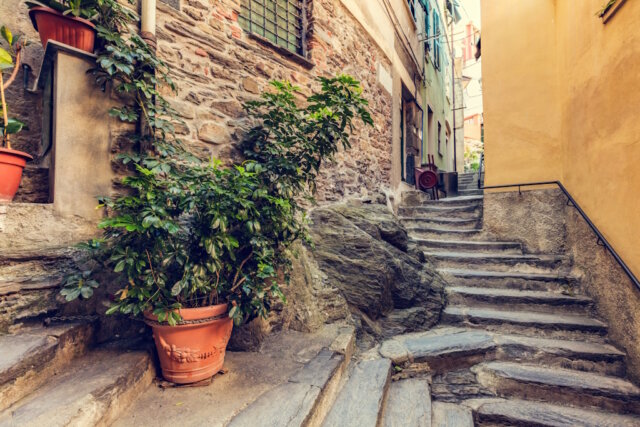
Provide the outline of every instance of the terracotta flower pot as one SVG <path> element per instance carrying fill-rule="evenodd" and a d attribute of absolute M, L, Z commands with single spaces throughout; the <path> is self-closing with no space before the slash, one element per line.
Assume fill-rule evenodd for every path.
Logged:
<path fill-rule="evenodd" d="M 155 322 L 157 318 L 150 313 L 145 313 L 145 318 L 155 321 L 150 322 L 161 366 L 163 377 L 169 381 L 181 384 L 197 382 L 211 377 L 221 370 L 223 365 L 226 348 L 231 335 L 233 324 L 232 319 L 228 317 L 227 303 L 212 306 L 199 308 L 181 309 L 180 314 L 183 320 L 188 321 L 205 319 L 216 316 L 221 318 L 200 323 L 184 324 L 172 326 Z"/>
<path fill-rule="evenodd" d="M 19 187 L 24 167 L 26 166 L 26 162 L 33 159 L 33 157 L 27 153 L 15 150 L 3 148 L 0 148 L 0 202 L 8 202 L 12 201 Z"/>
<path fill-rule="evenodd" d="M 46 47 L 47 41 L 52 40 L 57 41 L 93 54 L 95 43 L 95 26 L 90 21 L 80 18 L 64 15 L 50 8 L 37 6 L 29 9 L 29 15 L 32 21 L 34 27 L 39 33 L 43 47 Z"/>

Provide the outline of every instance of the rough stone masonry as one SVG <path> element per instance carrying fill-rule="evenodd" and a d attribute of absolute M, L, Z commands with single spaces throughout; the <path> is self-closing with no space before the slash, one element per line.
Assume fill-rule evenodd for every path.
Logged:
<path fill-rule="evenodd" d="M 159 56 L 166 61 L 172 69 L 180 93 L 173 103 L 186 124 L 177 131 L 194 151 L 206 156 L 213 155 L 224 160 L 237 159 L 241 156 L 235 147 L 250 126 L 242 107 L 243 103 L 258 96 L 273 79 L 288 80 L 300 87 L 302 96 L 309 95 L 317 86 L 315 77 L 348 73 L 361 81 L 375 123 L 374 127 L 357 126 L 351 141 L 352 149 L 338 153 L 334 165 L 325 165 L 318 187 L 318 201 L 337 201 L 347 196 L 374 192 L 384 185 L 390 183 L 392 103 L 391 95 L 378 82 L 378 63 L 389 70 L 390 63 L 360 25 L 337 0 L 315 0 L 309 3 L 308 60 L 284 54 L 247 33 L 237 24 L 241 0 L 185 0 L 178 10 L 169 4 L 159 3 L 157 32 Z"/>

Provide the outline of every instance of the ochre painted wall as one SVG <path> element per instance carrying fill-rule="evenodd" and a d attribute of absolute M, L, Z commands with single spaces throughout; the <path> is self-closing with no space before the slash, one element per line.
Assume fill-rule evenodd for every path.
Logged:
<path fill-rule="evenodd" d="M 638 277 L 640 277 L 640 127 L 640 28 L 637 23 L 640 12 L 640 0 L 627 0 L 605 25 L 595 14 L 602 6 L 603 0 L 566 1 L 562 0 L 484 0 L 482 7 L 483 32 L 482 37 L 486 177 L 486 185 L 493 185 L 559 179 L 565 186 Z"/>

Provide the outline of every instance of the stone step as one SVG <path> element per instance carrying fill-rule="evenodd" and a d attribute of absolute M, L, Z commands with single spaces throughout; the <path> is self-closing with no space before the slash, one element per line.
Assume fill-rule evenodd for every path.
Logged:
<path fill-rule="evenodd" d="M 472 367 L 480 384 L 496 392 L 499 396 L 520 398 L 583 407 L 596 407 L 621 414 L 634 413 L 640 413 L 640 389 L 632 383 L 620 378 L 562 368 L 552 368 L 536 365 L 507 362 L 488 362 Z"/>
<path fill-rule="evenodd" d="M 483 196 L 481 195 L 468 196 L 448 197 L 437 200 L 431 200 L 431 195 L 427 193 L 418 191 L 408 191 L 403 193 L 402 194 L 402 205 L 407 207 L 412 206 L 438 206 L 442 207 L 449 206 L 447 207 L 456 206 L 468 206 L 470 205 L 481 206 L 483 201 Z"/>
<path fill-rule="evenodd" d="M 346 383 L 340 392 L 333 406 L 322 424 L 327 427 L 339 426 L 346 427 L 374 427 L 378 425 L 390 378 L 391 364 L 390 360 L 384 359 L 361 361 L 355 365 Z"/>
<path fill-rule="evenodd" d="M 465 305 L 490 308 L 507 307 L 511 310 L 516 310 L 550 312 L 557 312 L 586 313 L 594 304 L 591 298 L 579 295 L 567 295 L 560 292 L 534 291 L 510 289 L 454 286 L 446 288 L 448 303 L 454 305 Z"/>
<path fill-rule="evenodd" d="M 390 385 L 383 413 L 381 427 L 430 427 L 432 418 L 431 409 L 432 404 L 429 383 L 426 378 L 412 378 L 394 382 Z"/>
<path fill-rule="evenodd" d="M 481 220 L 482 216 L 482 207 L 478 205 L 458 206 L 446 207 L 443 208 L 424 205 L 413 207 L 400 206 L 398 209 L 398 216 L 416 219 L 439 219 L 443 218 L 472 219 Z"/>
<path fill-rule="evenodd" d="M 464 406 L 452 403 L 442 402 L 433 402 L 432 407 L 432 418 L 431 427 L 474 427 L 473 417 L 471 409 Z"/>
<path fill-rule="evenodd" d="M 543 338 L 539 337 L 497 333 L 484 330 L 453 327 L 439 327 L 429 331 L 412 333 L 396 336 L 383 342 L 379 351 L 382 356 L 390 359 L 395 364 L 427 362 L 434 372 L 456 369 L 476 360 L 484 361 L 491 360 L 522 360 L 543 362 L 549 366 L 568 367 L 616 375 L 624 375 L 624 360 L 625 354 L 611 345 L 593 342 Z"/>
<path fill-rule="evenodd" d="M 22 322 L 57 310 L 59 304 L 56 300 L 58 289 L 64 278 L 74 267 L 74 257 L 78 254 L 78 249 L 60 248 L 52 248 L 43 250 L 11 250 L 0 251 L 0 332 L 8 330 L 13 324 Z"/>
<path fill-rule="evenodd" d="M 604 426 L 629 427 L 635 427 L 640 426 L 640 418 L 635 416 L 623 415 L 607 412 L 555 405 L 548 403 L 525 400 L 513 399 L 488 402 L 481 404 L 473 411 L 475 421 L 479 423 L 497 423 L 501 425 L 524 425 L 534 427 L 600 427 Z"/>
<path fill-rule="evenodd" d="M 52 204 L 28 203 L 11 203 L 9 204 L 0 204 L 0 258 L 5 254 L 20 251 L 43 253 L 50 249 L 54 250 L 61 247 L 71 247 L 78 243 L 99 235 L 101 231 L 96 227 L 97 222 L 89 221 L 78 216 L 62 216 L 57 212 Z"/>
<path fill-rule="evenodd" d="M 605 334 L 607 330 L 606 324 L 594 318 L 569 314 L 556 314 L 525 311 L 516 311 L 467 306 L 447 306 L 442 315 L 442 320 L 444 324 L 492 327 L 497 330 L 512 331 L 510 327 L 534 329 L 539 330 L 541 334 L 545 332 L 552 336 L 554 331 L 560 333 L 573 331 L 582 333 Z"/>
<path fill-rule="evenodd" d="M 409 227 L 405 227 L 409 235 L 413 239 L 426 239 L 449 240 L 453 240 L 457 241 L 462 240 L 470 240 L 474 239 L 478 240 L 482 238 L 482 230 L 478 229 L 471 229 L 467 230 L 448 227 L 443 227 L 411 226 Z"/>
<path fill-rule="evenodd" d="M 45 327 L 22 328 L 9 335 L 0 335 L 0 347 L 2 354 L 0 361 L 0 411 L 5 409 L 34 391 L 44 384 L 52 377 L 57 375 L 72 363 L 74 358 L 85 353 L 92 340 L 93 326 L 89 324 L 67 324 Z"/>
<path fill-rule="evenodd" d="M 414 239 L 413 242 L 421 249 L 434 251 L 435 249 L 448 250 L 465 253 L 474 253 L 480 251 L 490 253 L 519 254 L 523 253 L 521 244 L 517 242 L 501 242 L 479 241 L 456 241 L 446 240 L 424 239 Z"/>
<path fill-rule="evenodd" d="M 232 420 L 227 426 L 232 427 L 239 427 L 243 426 L 252 427 L 256 425 L 256 420 L 265 420 L 263 425 L 292 427 L 312 424 L 316 424 L 324 418 L 327 410 L 335 399 L 338 386 L 348 363 L 344 355 L 325 348 L 287 381 L 279 386 L 263 394 Z M 316 423 L 311 423 L 314 419 Z"/>
<path fill-rule="evenodd" d="M 438 271 L 442 274 L 448 277 L 448 281 L 451 285 L 460 286 L 470 286 L 491 287 L 515 289 L 530 290 L 570 290 L 577 282 L 576 278 L 566 274 L 550 273 L 538 273 L 503 271 L 482 270 L 478 269 L 473 270 L 469 269 L 439 268 Z"/>
<path fill-rule="evenodd" d="M 554 271 L 558 268 L 566 264 L 568 258 L 564 256 L 550 255 L 518 254 L 519 255 L 478 252 L 472 253 L 464 252 L 425 251 L 424 255 L 435 262 L 437 267 L 444 268 L 467 268 L 473 266 L 479 266 L 483 268 L 490 268 L 492 271 L 542 273 Z"/>
<path fill-rule="evenodd" d="M 439 228 L 443 227 L 455 229 L 477 229 L 481 228 L 481 222 L 479 218 L 466 218 L 462 219 L 458 218 L 427 218 L 405 217 L 399 217 L 400 222 L 406 227 L 418 228 L 427 227 Z"/>
<path fill-rule="evenodd" d="M 108 425 L 152 382 L 154 371 L 148 352 L 126 352 L 106 350 L 96 350 L 74 361 L 73 365 L 44 384 L 33 393 L 20 400 L 0 414 L 0 427 L 18 426 L 32 427 L 43 426 L 52 427 L 72 425 L 78 427 L 101 425 Z"/>
<path fill-rule="evenodd" d="M 484 191 L 476 188 L 467 189 L 463 188 L 458 190 L 458 194 L 461 196 L 465 196 L 482 195 Z"/>

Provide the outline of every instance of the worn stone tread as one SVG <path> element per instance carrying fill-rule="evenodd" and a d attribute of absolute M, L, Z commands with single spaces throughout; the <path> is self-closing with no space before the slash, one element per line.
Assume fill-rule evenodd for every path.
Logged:
<path fill-rule="evenodd" d="M 73 367 L 66 370 L 33 393 L 19 401 L 0 414 L 0 426 L 45 426 L 49 427 L 66 426 L 91 426 L 112 421 L 116 414 L 130 403 L 133 394 L 150 383 L 153 369 L 149 355 L 145 352 L 129 352 L 98 350 L 74 361 Z"/>
<path fill-rule="evenodd" d="M 510 425 L 519 425 L 535 427 L 640 427 L 640 417 L 628 416 L 605 412 L 565 406 L 560 406 L 547 403 L 515 399 L 481 404 L 474 412 L 476 420 L 503 423 Z"/>
<path fill-rule="evenodd" d="M 446 234 L 444 233 L 463 235 L 470 235 L 477 234 L 481 232 L 481 228 L 466 229 L 452 228 L 431 226 L 423 225 L 418 226 L 406 226 L 408 233 L 416 232 L 441 233 Z"/>
<path fill-rule="evenodd" d="M 451 249 L 455 249 L 459 252 L 464 250 L 464 253 L 479 251 L 495 251 L 492 253 L 507 253 L 507 251 L 515 251 L 516 254 L 522 254 L 522 245 L 517 242 L 503 242 L 481 241 L 466 241 L 427 239 L 416 238 L 411 240 L 419 246 L 425 246 L 433 248 Z"/>
<path fill-rule="evenodd" d="M 640 389 L 625 379 L 593 373 L 560 368 L 553 368 L 537 365 L 509 362 L 489 362 L 473 367 L 474 372 L 487 372 L 495 377 L 512 380 L 526 384 L 535 384 L 550 387 L 559 387 L 579 394 L 589 394 L 617 399 L 627 399 L 636 401 L 640 400 Z"/>
<path fill-rule="evenodd" d="M 420 221 L 426 223 L 433 223 L 447 225 L 466 225 L 477 224 L 480 219 L 478 218 L 427 218 L 411 216 L 402 216 L 397 219 L 404 222 L 415 221 Z"/>
<path fill-rule="evenodd" d="M 433 203 L 440 204 L 444 204 L 460 202 L 473 201 L 483 201 L 484 198 L 483 195 L 472 195 L 468 196 L 462 196 L 450 197 L 444 198 L 439 200 L 431 201 Z"/>
<path fill-rule="evenodd" d="M 309 384 L 286 382 L 269 391 L 259 398 L 230 422 L 228 427 L 238 427 L 242 426 L 251 427 L 256 426 L 256 420 L 260 420 L 259 425 L 267 427 L 287 427 L 302 426 L 312 410 L 321 392 L 319 388 Z"/>
<path fill-rule="evenodd" d="M 390 359 L 395 363 L 402 363 L 408 360 L 412 360 L 416 362 L 429 361 L 435 358 L 451 358 L 475 354 L 484 354 L 491 350 L 498 349 L 502 350 L 505 355 L 521 352 L 532 354 L 545 354 L 569 358 L 586 360 L 616 362 L 624 359 L 625 354 L 611 345 L 581 341 L 521 336 L 523 335 L 502 334 L 476 329 L 449 327 L 441 327 L 429 331 L 399 335 L 382 343 L 380 349 L 381 355 Z"/>
<path fill-rule="evenodd" d="M 425 255 L 441 258 L 449 258 L 454 259 L 459 258 L 467 260 L 470 259 L 489 260 L 524 261 L 563 261 L 567 260 L 567 256 L 557 255 L 522 254 L 499 254 L 488 252 L 477 251 L 473 253 L 448 251 L 425 251 Z"/>
<path fill-rule="evenodd" d="M 372 427 L 377 426 L 390 376 L 391 360 L 381 359 L 362 361 L 355 365 L 346 383 L 337 398 L 331 410 L 325 419 L 323 425 L 327 427 L 339 426 L 344 427 Z"/>
<path fill-rule="evenodd" d="M 320 352 L 286 382 L 263 394 L 238 415 L 229 423 L 229 427 L 254 426 L 257 419 L 261 419 L 261 425 L 274 427 L 281 426 L 291 427 L 304 425 L 311 416 L 316 404 L 327 384 L 339 368 L 344 360 L 344 356 L 326 348 Z"/>
<path fill-rule="evenodd" d="M 415 210 L 416 212 L 435 213 L 440 213 L 444 215 L 449 214 L 453 212 L 474 212 L 480 210 L 480 205 L 469 204 L 457 206 L 455 205 L 451 206 L 419 205 L 415 206 L 411 206 L 403 205 L 399 207 L 399 212 L 402 212 Z"/>
<path fill-rule="evenodd" d="M 386 405 L 382 422 L 382 427 L 427 427 L 431 426 L 431 400 L 429 383 L 427 379 L 419 378 L 412 378 L 394 382 L 390 385 Z"/>
<path fill-rule="evenodd" d="M 596 319 L 582 316 L 521 311 L 513 311 L 471 307 L 465 306 L 448 306 L 443 312 L 443 317 L 446 321 L 453 322 L 458 322 L 465 321 L 475 323 L 485 323 L 496 324 L 505 323 L 524 326 L 542 328 L 585 331 L 604 333 L 607 329 L 607 325 Z"/>
<path fill-rule="evenodd" d="M 507 272 L 499 271 L 479 270 L 442 268 L 437 269 L 442 273 L 458 277 L 475 278 L 489 278 L 512 279 L 519 279 L 543 281 L 561 281 L 565 282 L 568 280 L 573 279 L 573 277 L 565 274 L 547 273 L 535 273 L 511 271 Z"/>
<path fill-rule="evenodd" d="M 464 406 L 452 403 L 440 402 L 432 402 L 432 427 L 473 427 L 474 425 L 472 413 L 471 409 Z"/>
<path fill-rule="evenodd" d="M 475 287 L 455 286 L 446 288 L 447 294 L 456 294 L 471 297 L 477 300 L 489 302 L 512 303 L 529 303 L 553 305 L 588 305 L 592 303 L 592 299 L 588 297 L 579 295 L 568 295 L 558 292 L 493 288 Z"/>
<path fill-rule="evenodd" d="M 91 342 L 92 328 L 90 324 L 71 323 L 45 327 L 33 327 L 20 329 L 15 333 L 0 336 L 0 347 L 2 354 L 0 361 L 0 410 L 4 409 L 13 403 L 34 390 L 65 366 L 71 363 L 75 356 L 83 353 Z"/>

